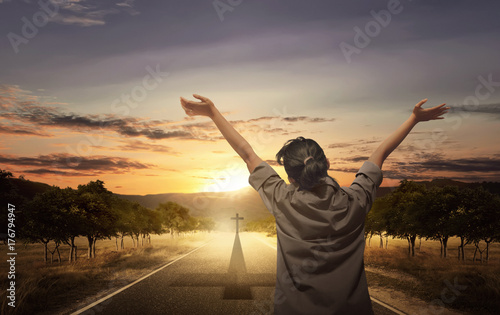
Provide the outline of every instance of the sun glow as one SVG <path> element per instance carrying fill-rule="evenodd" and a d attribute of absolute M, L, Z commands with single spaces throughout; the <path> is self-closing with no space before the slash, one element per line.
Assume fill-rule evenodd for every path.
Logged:
<path fill-rule="evenodd" d="M 204 192 L 217 192 L 234 191 L 249 186 L 248 180 L 249 176 L 248 169 L 239 167 L 237 168 L 229 168 L 223 171 L 217 173 L 211 174 L 214 176 L 210 176 L 202 190 Z"/>

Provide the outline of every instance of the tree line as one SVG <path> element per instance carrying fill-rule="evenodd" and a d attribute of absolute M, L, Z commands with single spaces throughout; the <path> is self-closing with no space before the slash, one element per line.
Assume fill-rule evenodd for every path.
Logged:
<path fill-rule="evenodd" d="M 450 237 L 457 237 L 461 240 L 458 249 L 458 259 L 465 261 L 464 247 L 472 243 L 475 247 L 473 262 L 478 254 L 481 261 L 489 259 L 489 247 L 491 243 L 500 241 L 500 195 L 489 192 L 481 186 L 460 188 L 452 185 L 448 185 L 441 187 L 428 187 L 424 184 L 411 181 L 403 180 L 393 192 L 375 200 L 365 222 L 365 237 L 370 238 L 374 235 L 379 235 L 381 240 L 380 246 L 383 247 L 382 237 L 391 236 L 408 240 L 408 252 L 410 256 L 415 256 L 415 241 L 417 237 L 439 241 L 441 245 L 441 257 L 447 257 L 448 241 Z"/>
<path fill-rule="evenodd" d="M 69 261 L 77 260 L 77 247 L 74 240 L 78 237 L 85 237 L 88 242 L 88 259 L 96 256 L 96 241 L 115 237 L 117 250 L 124 248 L 124 238 L 128 236 L 132 238 L 134 246 L 144 245 L 144 242 L 151 243 L 151 234 L 158 234 L 169 233 L 173 236 L 177 234 L 196 230 L 211 231 L 215 228 L 215 222 L 210 218 L 194 218 L 189 213 L 189 209 L 174 202 L 161 203 L 153 210 L 134 202 L 117 197 L 112 192 L 105 188 L 103 180 L 92 181 L 84 185 L 79 185 L 77 189 L 67 188 L 62 189 L 55 186 L 35 195 L 31 200 L 26 200 L 6 181 L 13 175 L 9 172 L 1 170 L 0 187 L 10 191 L 9 197 L 1 195 L 2 199 L 14 200 L 22 204 L 17 220 L 16 239 L 21 239 L 27 243 L 42 243 L 44 248 L 44 261 L 48 261 L 49 252 L 52 262 L 56 253 L 59 263 L 61 260 L 59 247 L 64 244 L 70 246 Z M 49 249 L 49 243 L 55 245 Z"/>
<path fill-rule="evenodd" d="M 277 234 L 276 227 L 275 219 L 272 215 L 265 218 L 251 221 L 248 221 L 245 225 L 243 229 L 245 231 L 259 232 L 263 232 L 267 234 L 267 236 L 273 236 Z"/>

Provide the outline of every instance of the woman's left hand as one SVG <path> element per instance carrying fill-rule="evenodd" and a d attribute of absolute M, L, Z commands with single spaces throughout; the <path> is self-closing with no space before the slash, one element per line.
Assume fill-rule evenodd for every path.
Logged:
<path fill-rule="evenodd" d="M 444 103 L 440 105 L 430 108 L 425 108 L 427 109 L 422 108 L 422 105 L 427 102 L 427 99 L 423 99 L 423 100 L 416 104 L 413 110 L 412 114 L 415 118 L 417 122 L 421 122 L 425 121 L 434 120 L 444 119 L 443 115 L 451 108 L 449 107 L 445 107 L 446 104 Z"/>
<path fill-rule="evenodd" d="M 180 96 L 180 100 L 182 107 L 188 116 L 205 116 L 212 117 L 215 110 L 215 106 L 211 100 L 206 97 L 197 94 L 193 94 L 194 97 L 200 100 L 200 102 L 192 101 L 186 99 Z"/>

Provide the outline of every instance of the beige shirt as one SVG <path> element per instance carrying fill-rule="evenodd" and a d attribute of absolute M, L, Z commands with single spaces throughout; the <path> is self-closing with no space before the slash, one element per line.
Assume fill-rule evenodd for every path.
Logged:
<path fill-rule="evenodd" d="M 383 176 L 379 167 L 372 162 L 366 161 L 360 169 L 350 187 L 341 187 L 329 176 L 321 179 L 320 183 L 310 191 L 298 190 L 298 185 L 285 183 L 267 162 L 260 163 L 249 176 L 249 184 L 257 190 L 267 208 L 275 216 L 277 231 L 277 275 L 275 297 L 275 314 L 373 314 L 369 297 L 364 269 L 363 257 L 365 244 L 364 237 L 364 220 L 374 200 L 377 187 L 381 184 Z"/>

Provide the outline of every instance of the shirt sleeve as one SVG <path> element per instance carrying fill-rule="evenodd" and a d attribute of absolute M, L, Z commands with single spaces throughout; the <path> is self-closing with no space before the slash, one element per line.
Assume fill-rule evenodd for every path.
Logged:
<path fill-rule="evenodd" d="M 277 206 L 280 200 L 283 200 L 286 193 L 286 185 L 284 181 L 267 162 L 263 161 L 252 172 L 249 177 L 249 184 L 258 192 L 266 207 L 274 216 L 278 210 Z"/>
<path fill-rule="evenodd" d="M 355 196 L 358 200 L 361 206 L 365 208 L 367 214 L 368 213 L 375 198 L 377 188 L 379 187 L 382 182 L 383 176 L 381 169 L 374 163 L 366 160 L 357 173 L 355 179 L 352 183 L 350 187 Z"/>

